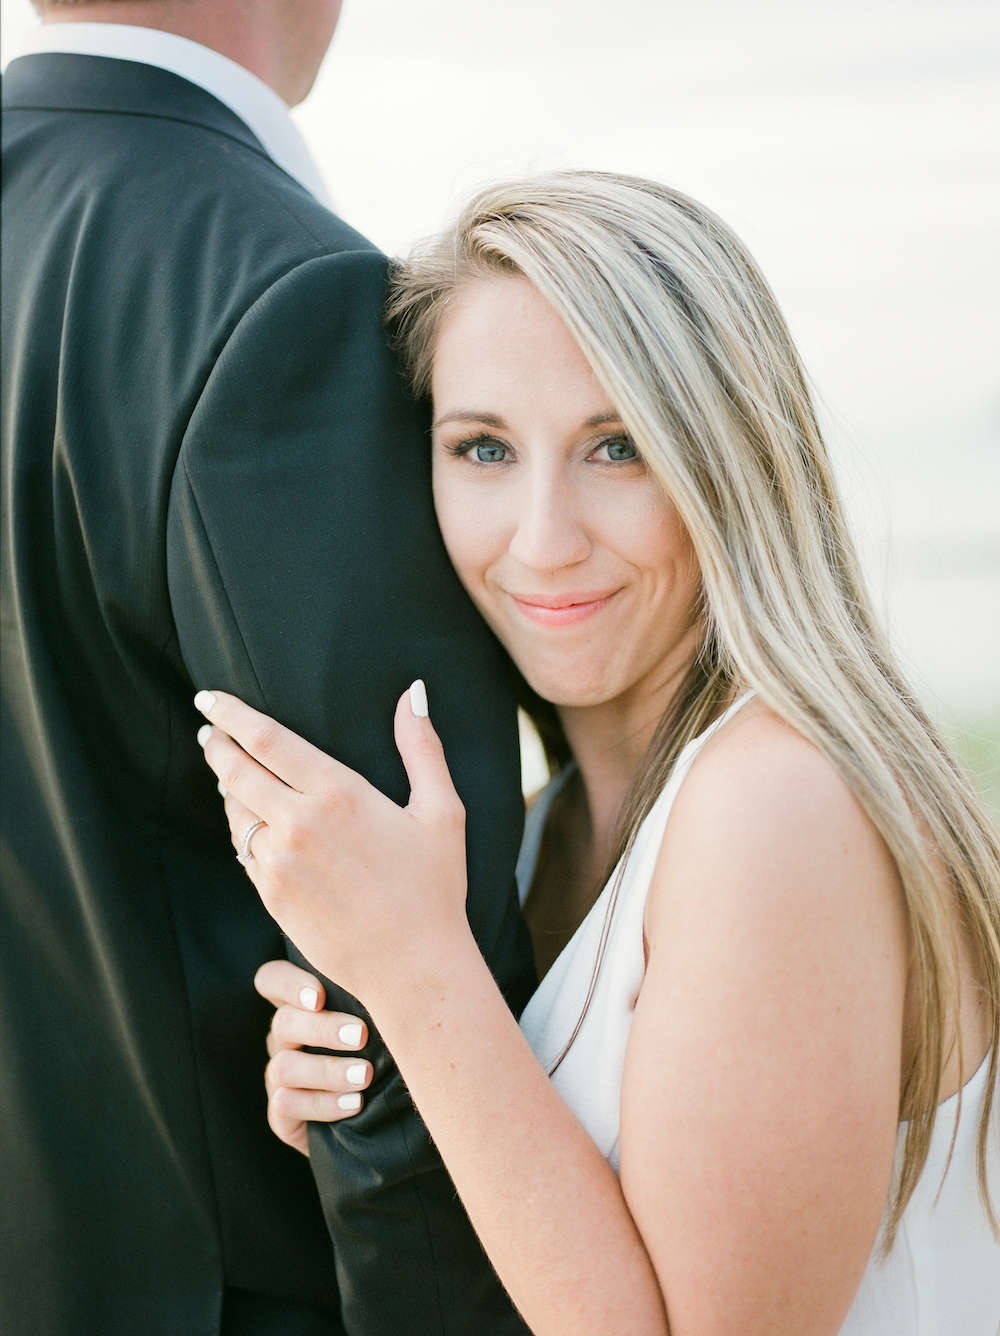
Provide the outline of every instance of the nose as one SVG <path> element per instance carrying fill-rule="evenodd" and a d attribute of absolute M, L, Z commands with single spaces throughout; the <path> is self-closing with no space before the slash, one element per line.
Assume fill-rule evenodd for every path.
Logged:
<path fill-rule="evenodd" d="M 525 568 L 541 573 L 549 573 L 584 562 L 591 554 L 591 543 L 582 520 L 580 502 L 570 482 L 560 470 L 530 469 L 520 496 L 516 527 L 509 551 L 512 558 Z"/>

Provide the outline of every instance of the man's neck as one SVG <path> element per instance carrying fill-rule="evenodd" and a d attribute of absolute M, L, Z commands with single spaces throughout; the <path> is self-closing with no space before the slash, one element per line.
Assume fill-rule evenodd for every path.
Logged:
<path fill-rule="evenodd" d="M 270 87 L 289 105 L 295 105 L 304 96 L 282 67 L 271 23 L 272 6 L 255 0 L 244 0 L 240 6 L 229 3 L 192 3 L 188 0 L 89 0 L 83 4 L 50 6 L 43 11 L 42 20 L 45 24 L 75 22 L 119 24 L 169 32 L 214 50 L 248 70 Z"/>

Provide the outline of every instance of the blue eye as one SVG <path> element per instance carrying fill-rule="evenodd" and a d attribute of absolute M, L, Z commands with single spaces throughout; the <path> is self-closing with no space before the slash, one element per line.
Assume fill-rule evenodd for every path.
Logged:
<path fill-rule="evenodd" d="M 478 443 L 475 447 L 475 456 L 478 461 L 484 463 L 496 463 L 503 462 L 507 454 L 507 447 L 498 441 L 486 440 Z"/>
<path fill-rule="evenodd" d="M 637 452 L 633 443 L 626 438 L 622 437 L 607 442 L 606 446 L 609 459 L 616 462 L 629 460 L 637 458 Z"/>

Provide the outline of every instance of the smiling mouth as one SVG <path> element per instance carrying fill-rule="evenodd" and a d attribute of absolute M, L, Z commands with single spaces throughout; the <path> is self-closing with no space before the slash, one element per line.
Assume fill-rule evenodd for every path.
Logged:
<path fill-rule="evenodd" d="M 551 596 L 536 594 L 521 595 L 509 594 L 511 599 L 523 615 L 540 625 L 554 627 L 575 625 L 592 617 L 608 606 L 622 589 L 617 588 L 607 591 L 590 591 Z"/>

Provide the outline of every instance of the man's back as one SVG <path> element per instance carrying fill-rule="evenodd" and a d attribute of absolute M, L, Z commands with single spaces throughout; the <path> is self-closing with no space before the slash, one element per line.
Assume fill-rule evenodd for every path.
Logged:
<path fill-rule="evenodd" d="M 474 833 L 488 785 L 495 792 L 492 861 L 481 855 L 482 938 L 500 977 L 522 998 L 531 981 L 525 939 L 507 896 L 518 834 L 516 756 L 502 662 L 448 569 L 430 510 L 423 411 L 406 398 L 380 334 L 384 259 L 275 166 L 239 119 L 203 90 L 161 69 L 92 57 L 41 55 L 13 63 L 5 85 L 4 407 L 3 1000 L 5 1281 L 17 1331 L 215 1332 L 223 1286 L 338 1312 L 332 1253 L 308 1165 L 268 1133 L 261 1081 L 267 1012 L 250 987 L 255 966 L 284 947 L 233 859 L 217 793 L 194 741 L 193 688 L 220 685 L 256 701 L 402 799 L 407 791 L 387 722 L 400 687 L 419 674 L 449 686 L 491 679 L 474 714 L 457 700 L 450 723 Z M 377 1082 L 356 1131 L 330 1133 L 327 1214 L 335 1232 L 373 1197 L 366 1179 L 345 1208 L 336 1179 L 354 1152 L 398 1140 L 399 1080 L 375 1051 Z M 439 1314 L 368 1311 L 371 1273 L 350 1263 L 371 1241 L 363 1220 L 338 1259 L 350 1330 L 440 1330 Z M 392 1150 L 370 1181 L 391 1185 Z"/>

